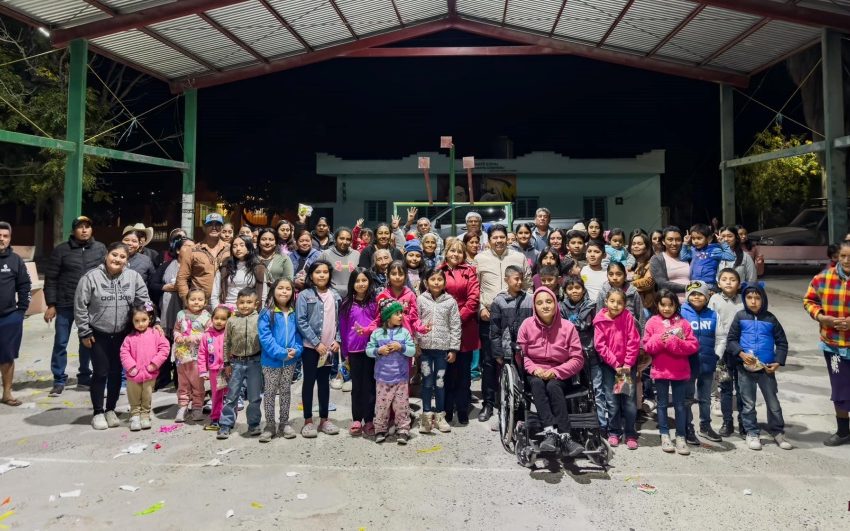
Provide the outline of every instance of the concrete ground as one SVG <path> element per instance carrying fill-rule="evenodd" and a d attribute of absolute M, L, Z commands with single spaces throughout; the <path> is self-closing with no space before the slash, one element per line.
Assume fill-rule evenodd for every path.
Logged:
<path fill-rule="evenodd" d="M 12 457 L 32 463 L 28 468 L 12 470 L 0 476 L 0 503 L 8 497 L 12 500 L 0 508 L 0 524 L 15 529 L 356 529 L 546 529 L 567 527 L 581 529 L 746 528 L 759 529 L 850 529 L 850 447 L 826 448 L 821 443 L 835 427 L 824 360 L 816 348 L 817 328 L 801 309 L 800 296 L 807 282 L 800 277 L 767 278 L 771 307 L 786 327 L 792 348 L 788 363 L 778 376 L 789 440 L 798 448 L 783 452 L 763 435 L 764 451 L 749 451 L 738 436 L 698 448 L 688 457 L 662 454 L 654 421 L 641 425 L 640 450 L 618 450 L 607 473 L 580 461 L 566 470 L 556 468 L 528 471 L 499 445 L 497 434 L 475 420 L 449 434 L 415 436 L 408 446 L 382 445 L 345 434 L 314 439 L 275 440 L 266 445 L 240 435 L 223 442 L 191 422 L 171 433 L 160 433 L 159 427 L 172 425 L 176 409 L 174 391 L 155 393 L 155 429 L 131 434 L 125 418 L 121 428 L 100 432 L 91 430 L 88 395 L 69 388 L 60 398 L 47 398 L 51 382 L 49 362 L 53 331 L 37 315 L 27 320 L 16 389 L 25 406 L 18 408 L 0 407 L 0 465 Z M 340 406 L 332 415 L 345 430 L 350 419 L 348 394 L 332 390 L 332 401 Z M 135 442 L 149 445 L 142 453 L 113 457 Z M 657 486 L 655 495 L 637 490 L 639 482 Z M 80 497 L 62 498 L 59 493 L 80 490 Z M 159 511 L 136 515 L 162 501 Z M 294 398 L 292 416 L 299 419 L 298 398 Z M 122 484 L 140 488 L 135 493 L 118 489 Z M 293 397 L 300 397 L 300 385 L 293 386 Z M 215 458 L 222 466 L 203 466 Z M 759 405 L 759 419 L 764 422 L 764 408 Z M 243 415 L 237 428 L 245 430 Z M 75 356 L 68 372 L 76 370 Z"/>

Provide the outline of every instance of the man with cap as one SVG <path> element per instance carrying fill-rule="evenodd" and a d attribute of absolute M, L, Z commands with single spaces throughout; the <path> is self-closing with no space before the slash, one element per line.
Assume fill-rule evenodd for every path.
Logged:
<path fill-rule="evenodd" d="M 18 356 L 22 339 L 24 315 L 29 306 L 31 295 L 31 281 L 23 259 L 12 251 L 11 246 L 12 227 L 9 223 L 0 221 L 0 373 L 3 388 L 1 404 L 14 407 L 21 405 L 21 401 L 13 398 L 11 391 L 14 374 L 14 363 Z"/>
<path fill-rule="evenodd" d="M 179 296 L 185 301 L 189 289 L 197 287 L 204 291 L 208 300 L 210 299 L 215 275 L 221 265 L 229 255 L 229 248 L 227 244 L 219 239 L 224 221 L 222 215 L 214 212 L 206 216 L 204 223 L 204 240 L 193 247 L 192 253 L 185 258 L 180 258 L 180 265 L 176 280 L 176 285 Z"/>
<path fill-rule="evenodd" d="M 74 319 L 74 296 L 77 285 L 84 274 L 102 263 L 106 255 L 106 246 L 94 239 L 91 219 L 85 216 L 79 216 L 72 223 L 72 232 L 68 239 L 54 248 L 47 263 L 43 291 L 47 308 L 44 314 L 45 323 L 49 323 L 55 319 L 54 343 L 51 358 L 51 369 L 54 380 L 50 395 L 57 396 L 61 394 L 67 382 L 66 368 L 67 364 L 67 347 Z M 84 388 L 90 384 L 92 372 L 90 367 L 91 349 L 79 344 L 79 370 L 77 374 L 77 387 Z"/>

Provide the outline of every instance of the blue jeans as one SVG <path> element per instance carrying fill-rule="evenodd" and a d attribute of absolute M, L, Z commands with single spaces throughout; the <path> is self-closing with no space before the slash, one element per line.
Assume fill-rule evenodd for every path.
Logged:
<path fill-rule="evenodd" d="M 741 411 L 743 410 L 743 403 L 740 392 L 738 374 L 735 368 L 731 367 L 729 371 L 732 380 L 719 383 L 720 397 L 720 405 L 723 418 L 723 422 L 731 424 L 733 421 L 733 390 L 736 400 L 739 423 L 742 423 Z"/>
<path fill-rule="evenodd" d="M 689 381 L 686 394 L 686 402 L 687 430 L 693 432 L 693 420 L 692 405 L 694 402 L 698 403 L 699 409 L 699 421 L 701 427 L 706 427 L 710 425 L 711 421 L 710 413 L 711 405 L 711 396 L 714 377 L 714 373 L 705 374 L 701 374 L 696 377 L 694 371 Z M 693 359 L 698 356 L 692 356 Z"/>
<path fill-rule="evenodd" d="M 444 382 L 448 363 L 446 359 L 447 351 L 439 350 L 423 349 L 421 353 L 421 365 L 422 383 L 421 394 L 423 409 L 424 412 L 430 412 L 432 397 L 436 397 L 436 412 L 445 412 L 445 389 Z"/>
<path fill-rule="evenodd" d="M 248 403 L 246 410 L 249 429 L 259 426 L 261 419 L 261 403 L 264 386 L 260 356 L 257 355 L 247 359 L 231 358 L 232 373 L 220 420 L 220 427 L 232 429 L 236 421 L 238 400 L 242 393 L 243 388 L 247 385 Z"/>
<path fill-rule="evenodd" d="M 65 373 L 67 365 L 67 347 L 74 323 L 73 307 L 65 308 L 56 307 L 54 343 L 51 358 L 51 369 L 54 379 L 54 385 L 60 385 L 65 386 L 67 382 L 67 377 Z M 79 371 L 77 375 L 77 383 L 89 385 L 92 377 L 91 364 L 91 350 L 80 343 L 79 348 Z"/>
<path fill-rule="evenodd" d="M 668 420 L 669 394 L 672 390 L 673 406 L 675 414 L 676 428 L 676 435 L 684 437 L 686 433 L 686 427 L 687 421 L 685 401 L 686 388 L 689 384 L 689 380 L 676 380 L 656 379 L 655 383 L 657 403 L 657 422 L 660 435 L 669 435 Z"/>
<path fill-rule="evenodd" d="M 604 389 L 608 399 L 608 430 L 609 434 L 619 436 L 624 435 L 628 438 L 638 436 L 635 427 L 637 412 L 634 379 L 635 381 L 635 370 L 631 369 L 631 377 L 633 381 L 630 394 L 626 395 L 613 393 L 616 373 L 615 369 L 604 363 L 600 363 L 602 374 Z"/>
<path fill-rule="evenodd" d="M 608 399 L 603 382 L 601 364 L 591 365 L 590 369 L 595 400 L 597 416 L 601 430 L 608 430 Z"/>
<path fill-rule="evenodd" d="M 740 366 L 738 370 L 740 395 L 743 401 L 742 418 L 745 430 L 748 435 L 758 435 L 760 431 L 757 421 L 756 404 L 756 395 L 757 387 L 761 389 L 767 411 L 768 430 L 771 435 L 776 435 L 784 433 L 784 421 L 781 407 L 778 397 L 778 386 L 776 381 L 775 374 L 768 374 L 764 371 L 754 372 L 748 371 Z"/>

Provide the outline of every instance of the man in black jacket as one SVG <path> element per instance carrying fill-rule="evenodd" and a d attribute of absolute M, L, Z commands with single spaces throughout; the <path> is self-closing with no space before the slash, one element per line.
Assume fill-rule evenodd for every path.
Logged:
<path fill-rule="evenodd" d="M 23 260 L 11 250 L 11 240 L 12 228 L 10 224 L 0 221 L 0 373 L 3 389 L 1 403 L 8 406 L 20 406 L 21 402 L 13 397 L 11 391 L 14 374 L 14 363 L 18 356 L 22 339 L 24 317 L 31 299 L 31 281 Z"/>
<path fill-rule="evenodd" d="M 44 294 L 48 308 L 44 314 L 44 320 L 48 323 L 56 319 L 53 351 L 51 357 L 51 368 L 54 378 L 54 384 L 49 396 L 59 396 L 66 386 L 67 346 L 74 321 L 73 307 L 75 291 L 81 277 L 87 272 L 102 263 L 106 255 L 105 245 L 93 239 L 92 221 L 87 217 L 81 215 L 72 222 L 72 233 L 68 240 L 55 247 L 50 257 L 45 273 Z M 78 386 L 85 387 L 89 385 L 91 378 L 90 360 L 92 351 L 80 343 L 79 350 L 80 367 L 77 377 Z"/>

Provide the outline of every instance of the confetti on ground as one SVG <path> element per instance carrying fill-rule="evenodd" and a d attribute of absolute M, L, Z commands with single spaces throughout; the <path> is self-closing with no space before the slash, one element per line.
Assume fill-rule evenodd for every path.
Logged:
<path fill-rule="evenodd" d="M 63 405 L 70 408 L 76 407 L 75 403 L 67 400 L 66 400 L 62 402 Z"/>
<path fill-rule="evenodd" d="M 221 450 L 216 452 L 216 455 L 226 455 L 236 450 L 234 449 L 236 448 L 226 448 L 228 449 Z"/>
<path fill-rule="evenodd" d="M 121 485 L 119 488 L 120 490 L 130 492 L 135 492 L 139 490 L 139 487 L 128 485 Z"/>
<path fill-rule="evenodd" d="M 233 509 L 229 509 L 226 513 L 225 517 L 229 519 L 235 515 L 235 511 Z"/>
<path fill-rule="evenodd" d="M 173 424 L 171 425 L 161 426 L 159 430 L 160 433 L 170 433 L 177 430 L 181 428 L 183 426 L 180 424 Z"/>
<path fill-rule="evenodd" d="M 300 493 L 295 497 L 299 500 L 304 500 L 308 498 L 308 495 L 305 493 Z"/>
<path fill-rule="evenodd" d="M 159 511 L 164 507 L 165 501 L 160 501 L 141 511 L 134 513 L 134 516 L 140 516 L 149 515 L 155 513 Z"/>
<path fill-rule="evenodd" d="M 0 464 L 0 475 L 4 474 L 9 471 L 15 469 L 22 468 L 26 468 L 30 466 L 30 462 L 15 460 L 14 459 L 4 464 Z"/>
<path fill-rule="evenodd" d="M 637 486 L 637 487 L 639 491 L 644 492 L 648 494 L 654 494 L 657 492 L 657 488 L 653 485 L 646 483 L 642 483 Z"/>
<path fill-rule="evenodd" d="M 290 471 L 286 473 L 287 478 L 288 477 L 295 477 L 300 475 L 300 472 Z"/>
<path fill-rule="evenodd" d="M 752 495 L 752 490 L 750 489 L 744 489 L 743 492 L 743 494 L 748 496 Z"/>
<path fill-rule="evenodd" d="M 80 488 L 75 490 L 66 492 L 60 492 L 59 497 L 62 498 L 73 498 L 80 497 L 81 493 L 81 492 Z"/>
<path fill-rule="evenodd" d="M 426 454 L 437 452 L 442 450 L 442 449 L 441 445 L 436 445 L 430 448 L 420 449 L 419 450 L 418 448 L 417 453 Z"/>
<path fill-rule="evenodd" d="M 0 507 L 7 505 L 11 502 L 12 498 L 11 497 L 7 497 L 1 504 L 0 502 Z"/>
<path fill-rule="evenodd" d="M 14 510 L 10 510 L 2 514 L 0 514 L 0 521 L 3 521 L 7 519 L 12 516 L 15 512 Z M 7 528 L 9 527 L 4 525 L 3 528 Z"/>
<path fill-rule="evenodd" d="M 161 449 L 162 447 L 160 443 L 156 443 L 154 446 L 154 449 L 157 450 Z"/>
<path fill-rule="evenodd" d="M 126 448 L 122 449 L 121 452 L 127 454 L 142 454 L 147 447 L 147 444 L 141 443 L 137 443 L 132 445 L 131 445 Z"/>
<path fill-rule="evenodd" d="M 252 508 L 256 509 L 260 509 L 264 508 L 264 505 L 260 503 L 255 501 L 250 504 Z"/>
<path fill-rule="evenodd" d="M 214 467 L 221 466 L 223 465 L 222 461 L 216 458 L 214 458 L 203 465 L 201 466 L 208 467 Z"/>
<path fill-rule="evenodd" d="M 18 440 L 16 444 L 19 446 L 27 445 L 26 444 L 30 441 L 26 438 L 25 438 Z"/>

